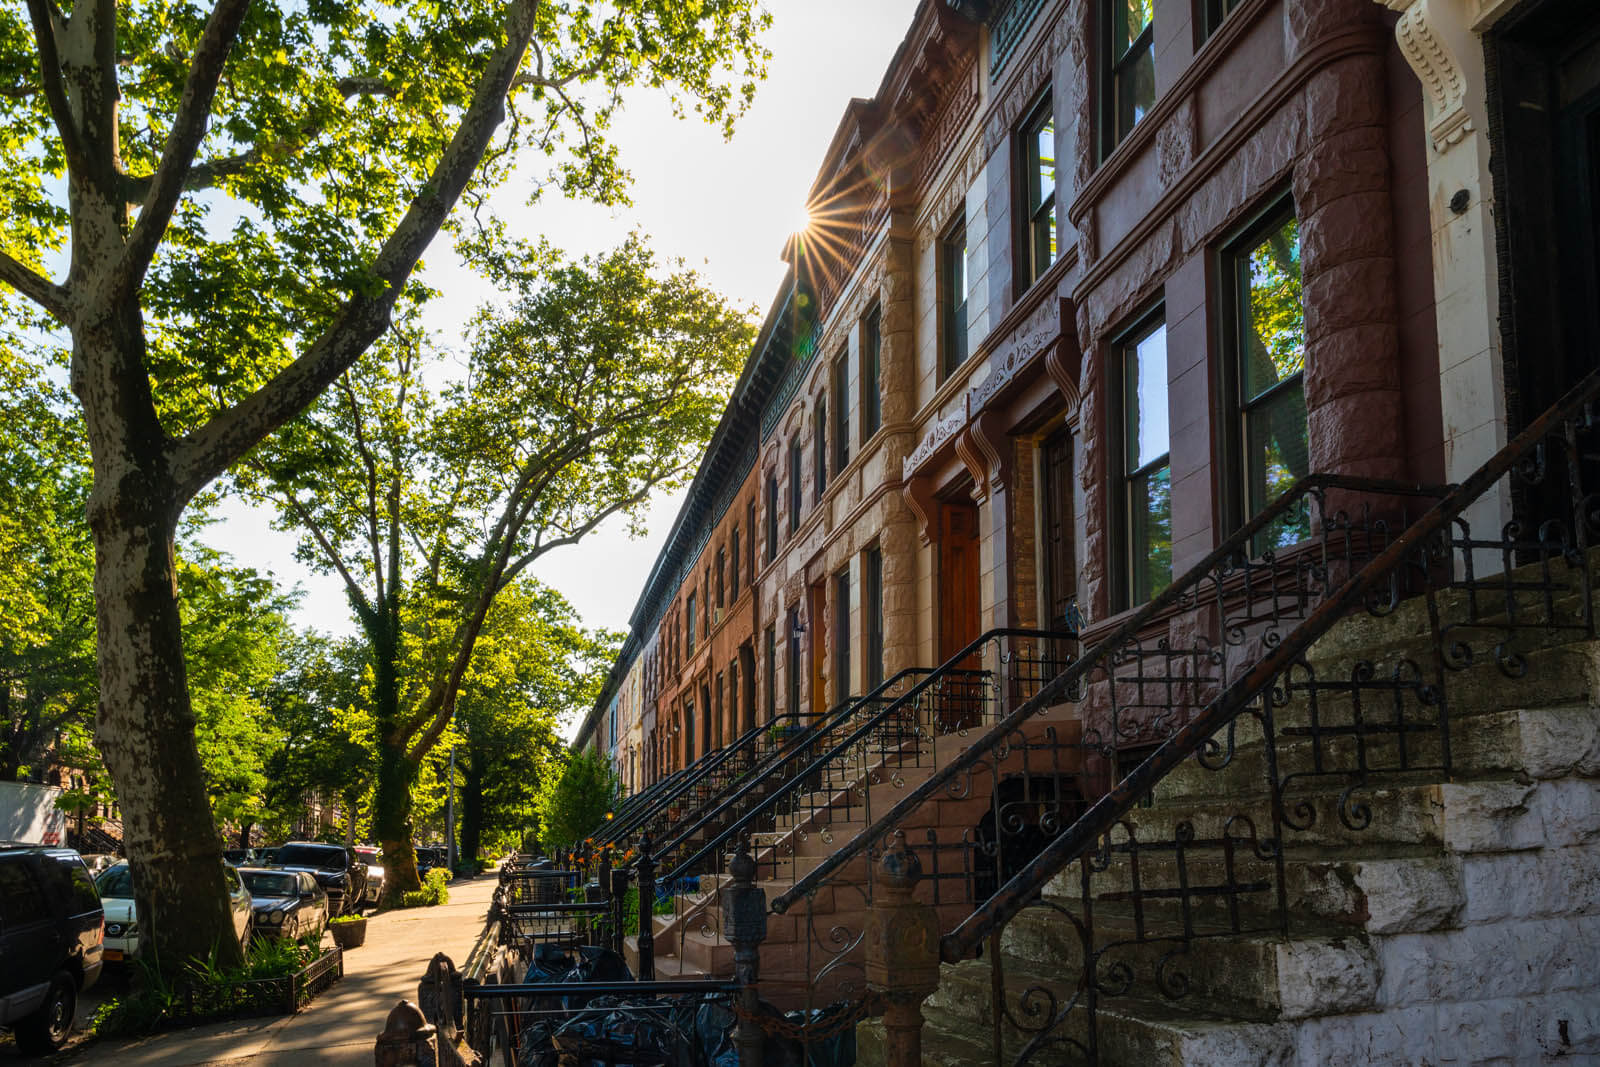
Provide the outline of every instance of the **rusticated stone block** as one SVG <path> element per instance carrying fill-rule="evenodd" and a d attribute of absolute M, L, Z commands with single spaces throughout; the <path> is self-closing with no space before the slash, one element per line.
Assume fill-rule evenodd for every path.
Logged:
<path fill-rule="evenodd" d="M 1522 770 L 1536 778 L 1554 778 L 1569 774 L 1600 777 L 1600 715 L 1592 709 L 1551 708 L 1516 711 Z"/>
<path fill-rule="evenodd" d="M 1538 785 L 1536 798 L 1538 815 L 1543 828 L 1543 842 L 1549 846 L 1557 848 L 1590 844 L 1600 837 L 1600 782 L 1582 779 L 1564 779 Z"/>
<path fill-rule="evenodd" d="M 1303 217 L 1311 216 L 1336 199 L 1360 192 L 1388 192 L 1390 185 L 1390 162 L 1386 130 L 1379 125 L 1357 127 L 1320 139 L 1313 150 L 1302 155 L 1295 165 L 1293 180 L 1296 207 Z"/>
<path fill-rule="evenodd" d="M 1311 347 L 1310 360 L 1314 363 L 1317 343 L 1334 333 L 1357 326 L 1395 321 L 1395 275 L 1393 261 L 1387 257 L 1323 264 L 1304 261 L 1305 279 L 1303 289 L 1306 336 Z"/>
<path fill-rule="evenodd" d="M 1314 144 L 1336 134 L 1359 127 L 1384 125 L 1386 114 L 1385 98 L 1387 82 L 1382 61 L 1377 55 L 1356 55 L 1338 61 L 1318 71 L 1307 80 L 1303 93 L 1308 136 Z"/>
<path fill-rule="evenodd" d="M 1587 848 L 1560 848 L 1523 852 L 1474 855 L 1465 857 L 1462 869 L 1464 907 L 1461 917 L 1467 923 L 1493 922 L 1516 918 L 1533 918 L 1558 915 L 1579 916 L 1600 913 L 1600 851 Z"/>
<path fill-rule="evenodd" d="M 1374 9 L 1370 3 L 1361 3 L 1356 0 L 1287 0 L 1284 6 L 1289 55 L 1298 55 L 1320 40 L 1346 31 L 1354 24 L 1358 25 L 1369 20 Z"/>
<path fill-rule="evenodd" d="M 1312 348 L 1305 380 L 1306 402 L 1310 408 L 1319 407 L 1334 399 L 1378 391 L 1396 391 L 1400 389 L 1399 368 L 1394 356 L 1398 343 L 1398 329 L 1391 323 L 1377 323 L 1344 329 L 1321 339 Z"/>
<path fill-rule="evenodd" d="M 1444 833 L 1446 845 L 1450 850 L 1463 853 L 1512 851 L 1537 848 L 1544 844 L 1544 831 L 1536 806 L 1536 785 L 1510 782 L 1444 783 L 1439 788 L 1444 810 Z"/>
<path fill-rule="evenodd" d="M 1363 259 L 1392 256 L 1393 252 L 1392 204 L 1386 189 L 1351 192 L 1331 200 L 1313 212 L 1302 208 L 1302 257 L 1305 264 L 1333 264 Z"/>
<path fill-rule="evenodd" d="M 1364 861 L 1355 866 L 1354 879 L 1365 900 L 1367 910 L 1366 929 L 1375 934 L 1429 931 L 1454 924 L 1461 912 L 1464 902 L 1460 872 L 1453 862 L 1410 859 Z"/>
<path fill-rule="evenodd" d="M 1403 456 L 1403 405 L 1398 391 L 1373 392 L 1335 398 L 1309 410 L 1308 417 L 1313 470 L 1349 473 L 1351 460 L 1369 460 L 1386 472 L 1383 477 L 1400 477 L 1404 462 L 1395 457 Z"/>
<path fill-rule="evenodd" d="M 1281 1018 L 1292 1019 L 1359 1010 L 1373 1006 L 1379 987 L 1378 957 L 1365 942 L 1350 938 L 1326 942 L 1288 941 L 1277 946 L 1277 969 Z"/>

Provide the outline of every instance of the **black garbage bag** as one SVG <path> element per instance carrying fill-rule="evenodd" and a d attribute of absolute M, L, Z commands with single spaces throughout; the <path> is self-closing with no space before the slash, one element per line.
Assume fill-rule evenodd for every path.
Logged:
<path fill-rule="evenodd" d="M 558 946 L 547 943 L 539 943 L 534 947 L 533 960 L 529 967 L 524 982 L 530 983 L 556 982 L 566 980 L 565 976 L 576 966 L 578 961 Z"/>
<path fill-rule="evenodd" d="M 846 1025 L 835 1033 L 803 1043 L 797 1039 L 786 1039 L 793 1059 L 782 1061 L 787 1067 L 853 1067 L 856 1059 L 855 1025 Z M 783 1018 L 790 1023 L 818 1030 L 826 1029 L 829 1022 L 852 1010 L 856 1005 L 847 1001 L 840 1001 L 812 1011 L 794 1010 L 784 1013 Z M 769 1054 L 767 1061 L 769 1067 L 773 1062 Z"/>
<path fill-rule="evenodd" d="M 566 975 L 564 981 L 633 981 L 633 975 L 623 958 L 611 949 L 599 946 L 577 946 L 579 959 Z"/>
<path fill-rule="evenodd" d="M 524 1031 L 525 1042 L 520 1067 L 597 1067 L 613 1065 L 635 1067 L 706 1067 L 706 1060 L 698 1048 L 693 1029 L 695 1005 L 691 1002 L 675 1004 L 653 998 L 622 998 L 609 996 L 593 998 L 588 1008 L 554 1026 L 542 1029 L 531 1027 Z"/>

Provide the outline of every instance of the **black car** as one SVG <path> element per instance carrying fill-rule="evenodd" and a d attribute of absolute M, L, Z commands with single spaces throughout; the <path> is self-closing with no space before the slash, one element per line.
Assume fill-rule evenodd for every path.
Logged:
<path fill-rule="evenodd" d="M 0 847 L 0 1024 L 13 1028 L 19 1048 L 30 1055 L 43 1055 L 58 1049 L 71 1033 L 79 993 L 94 985 L 102 971 L 103 910 L 89 870 L 77 852 L 66 849 L 26 847 Z"/>
<path fill-rule="evenodd" d="M 253 914 L 253 927 L 256 936 L 286 937 L 296 939 L 320 935 L 329 918 L 329 898 L 309 872 L 271 868 L 243 868 L 238 871 L 251 895 Z"/>
<path fill-rule="evenodd" d="M 448 863 L 448 849 L 443 846 L 417 846 L 415 849 L 417 866 L 419 877 L 425 877 L 428 872 L 435 868 L 446 868 Z"/>
<path fill-rule="evenodd" d="M 336 916 L 359 908 L 366 891 L 366 866 L 352 850 L 341 845 L 306 842 L 289 842 L 278 849 L 274 867 L 308 872 L 327 893 L 329 916 Z"/>

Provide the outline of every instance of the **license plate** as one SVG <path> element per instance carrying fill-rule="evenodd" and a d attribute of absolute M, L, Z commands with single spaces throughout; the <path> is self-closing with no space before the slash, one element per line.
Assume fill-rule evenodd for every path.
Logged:
<path fill-rule="evenodd" d="M 108 949 L 103 949 L 103 960 L 110 962 L 122 961 L 124 958 L 124 954 L 122 950 Z"/>

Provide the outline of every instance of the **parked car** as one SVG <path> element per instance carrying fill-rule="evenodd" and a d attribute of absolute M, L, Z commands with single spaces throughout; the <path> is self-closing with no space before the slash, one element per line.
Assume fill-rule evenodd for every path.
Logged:
<path fill-rule="evenodd" d="M 289 842 L 278 849 L 275 867 L 310 873 L 327 893 L 330 917 L 359 909 L 366 893 L 367 874 L 366 866 L 353 851 L 341 845 L 307 842 Z"/>
<path fill-rule="evenodd" d="M 239 872 L 252 897 L 254 916 L 253 924 L 257 935 L 298 939 L 313 936 L 319 937 L 330 916 L 329 897 L 310 872 L 273 868 L 243 868 Z"/>
<path fill-rule="evenodd" d="M 257 850 L 253 848 L 237 848 L 233 849 L 224 849 L 223 854 L 224 860 L 232 866 L 237 867 L 258 865 L 260 861 Z"/>
<path fill-rule="evenodd" d="M 255 863 L 256 866 L 271 866 L 277 862 L 278 847 L 264 847 L 256 850 Z"/>
<path fill-rule="evenodd" d="M 28 1055 L 43 1055 L 60 1048 L 72 1031 L 79 993 L 92 987 L 102 971 L 103 909 L 88 869 L 77 852 L 65 849 L 13 847 L 0 849 L 0 1025 L 12 1027 L 19 1049 Z"/>
<path fill-rule="evenodd" d="M 354 851 L 359 859 L 367 865 L 367 888 L 365 898 L 368 903 L 376 903 L 381 899 L 385 882 L 385 872 L 381 862 L 381 856 L 378 848 L 369 846 L 355 846 Z"/>
<path fill-rule="evenodd" d="M 448 862 L 448 849 L 444 846 L 417 846 L 415 849 L 419 876 L 425 877 L 428 872 L 435 868 L 447 868 Z"/>
<path fill-rule="evenodd" d="M 105 910 L 104 960 L 109 964 L 137 959 L 140 948 L 140 931 L 130 866 L 123 861 L 110 867 L 97 878 L 95 884 Z M 252 913 L 250 895 L 234 867 L 224 866 L 224 876 L 227 881 L 234 928 L 241 945 L 247 945 L 250 935 Z"/>

